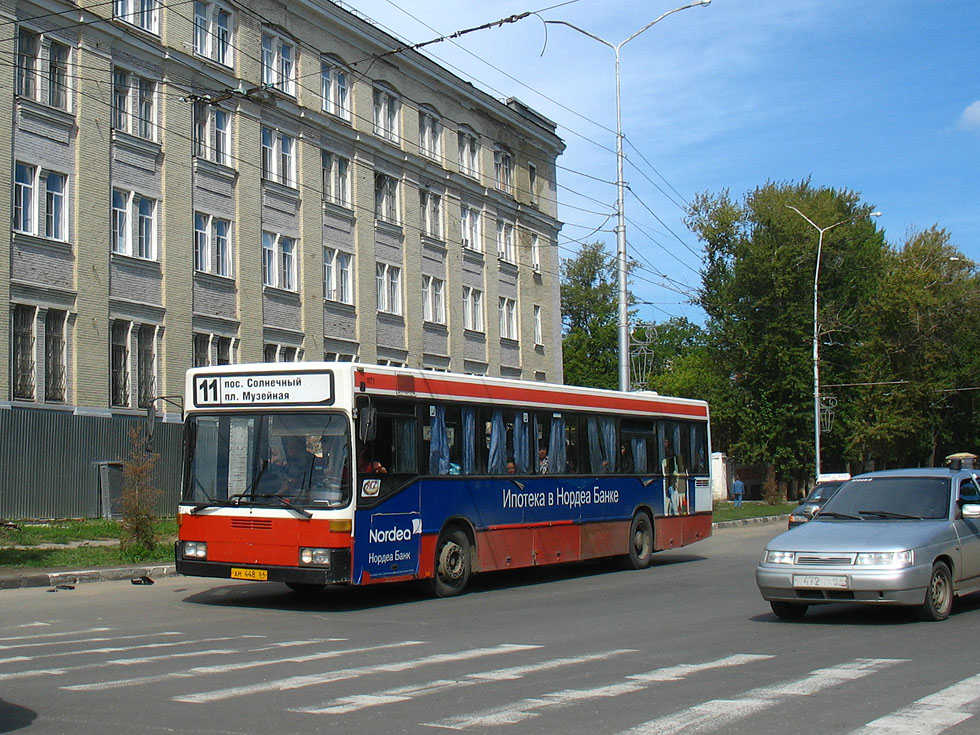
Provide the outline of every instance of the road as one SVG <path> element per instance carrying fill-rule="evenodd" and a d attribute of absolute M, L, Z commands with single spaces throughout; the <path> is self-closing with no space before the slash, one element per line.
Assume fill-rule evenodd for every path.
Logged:
<path fill-rule="evenodd" d="M 127 733 L 444 733 L 665 735 L 674 733 L 922 735 L 980 733 L 980 659 L 976 655 L 975 632 L 980 622 L 980 595 L 961 600 L 948 622 L 920 624 L 905 610 L 843 606 L 812 609 L 801 623 L 777 621 L 755 588 L 753 570 L 763 544 L 781 529 L 771 525 L 720 530 L 696 546 L 658 554 L 652 570 L 614 571 L 598 563 L 476 577 L 469 594 L 436 601 L 407 586 L 333 590 L 310 600 L 274 584 L 185 578 L 160 579 L 152 587 L 118 583 L 82 584 L 71 590 L 20 589 L 0 591 L 0 733 L 28 728 L 31 735 Z"/>

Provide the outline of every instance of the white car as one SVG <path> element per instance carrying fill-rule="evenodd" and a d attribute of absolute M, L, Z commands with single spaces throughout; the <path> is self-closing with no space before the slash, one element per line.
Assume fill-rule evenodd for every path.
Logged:
<path fill-rule="evenodd" d="M 935 469 L 890 470 L 854 476 L 827 502 L 813 520 L 780 535 L 767 544 L 755 573 L 759 590 L 777 616 L 788 619 L 802 617 L 810 605 L 842 602 L 913 606 L 923 620 L 943 620 L 950 614 L 954 597 L 980 588 L 980 470 Z"/>

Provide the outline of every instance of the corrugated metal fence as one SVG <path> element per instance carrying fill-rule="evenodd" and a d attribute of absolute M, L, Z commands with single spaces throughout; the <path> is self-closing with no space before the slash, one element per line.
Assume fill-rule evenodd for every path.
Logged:
<path fill-rule="evenodd" d="M 4 448 L 0 462 L 0 519 L 31 519 L 99 517 L 103 514 L 102 490 L 100 486 L 100 463 L 120 463 L 126 459 L 130 449 L 129 427 L 144 426 L 146 419 L 141 417 L 76 415 L 70 411 L 13 407 L 0 410 L 0 447 Z M 154 486 L 162 491 L 157 513 L 166 516 L 175 515 L 180 489 L 180 471 L 183 424 L 158 422 L 154 434 L 154 450 L 161 455 L 156 467 Z"/>

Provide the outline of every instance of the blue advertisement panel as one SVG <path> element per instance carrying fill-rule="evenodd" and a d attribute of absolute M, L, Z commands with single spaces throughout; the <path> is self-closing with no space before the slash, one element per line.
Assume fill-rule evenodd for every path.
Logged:
<path fill-rule="evenodd" d="M 373 578 L 395 576 L 413 575 L 418 573 L 420 544 L 422 532 L 422 523 L 421 514 L 417 512 L 385 512 L 376 511 L 364 513 L 361 522 L 367 521 L 366 543 L 359 548 L 361 565 L 361 570 L 370 574 Z"/>

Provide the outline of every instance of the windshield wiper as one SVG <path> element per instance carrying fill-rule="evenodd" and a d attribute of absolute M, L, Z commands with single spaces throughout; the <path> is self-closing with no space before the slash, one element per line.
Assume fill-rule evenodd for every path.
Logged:
<path fill-rule="evenodd" d="M 251 498 L 268 498 L 273 499 L 278 502 L 281 506 L 294 511 L 308 518 L 313 518 L 313 514 L 303 508 L 294 505 L 286 498 L 278 494 L 259 494 L 257 495 L 252 495 Z"/>
<path fill-rule="evenodd" d="M 911 515 L 889 511 L 881 510 L 862 510 L 858 512 L 863 516 L 868 515 L 882 518 L 909 519 L 922 520 L 922 516 L 915 515 Z"/>
<path fill-rule="evenodd" d="M 821 518 L 827 518 L 831 517 L 836 518 L 841 518 L 855 520 L 864 520 L 861 517 L 849 514 L 832 511 L 822 510 L 814 516 L 814 519 Z"/>
<path fill-rule="evenodd" d="M 193 480 L 197 487 L 207 500 L 207 502 L 198 502 L 194 504 L 194 508 L 190 511 L 191 514 L 195 514 L 209 507 L 219 506 L 220 504 L 216 498 L 213 498 L 209 495 L 204 486 L 196 476 Z"/>

